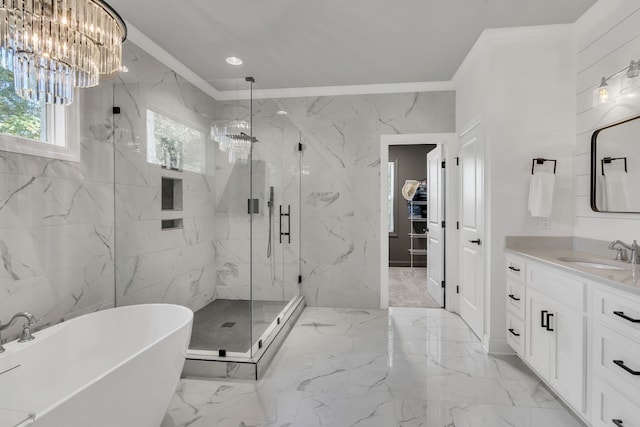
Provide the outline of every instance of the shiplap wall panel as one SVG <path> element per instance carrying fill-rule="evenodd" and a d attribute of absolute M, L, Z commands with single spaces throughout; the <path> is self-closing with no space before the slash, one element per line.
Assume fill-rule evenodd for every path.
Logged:
<path fill-rule="evenodd" d="M 592 132 L 596 129 L 626 118 L 640 114 L 640 96 L 619 98 L 616 103 L 591 107 L 592 91 L 597 87 L 602 76 L 609 76 L 625 68 L 631 59 L 640 59 L 640 0 L 601 0 L 576 22 L 578 44 L 576 102 L 577 113 L 576 122 L 577 129 L 575 167 L 576 211 L 575 235 L 579 236 L 603 240 L 640 238 L 640 214 L 594 213 L 590 207 L 590 145 Z M 620 78 L 610 81 L 614 95 L 619 91 Z"/>
<path fill-rule="evenodd" d="M 584 15 L 578 21 L 579 26 L 577 30 L 577 34 L 578 52 L 581 52 L 626 18 L 638 10 L 638 2 L 633 0 L 602 0 L 597 3 Z"/>

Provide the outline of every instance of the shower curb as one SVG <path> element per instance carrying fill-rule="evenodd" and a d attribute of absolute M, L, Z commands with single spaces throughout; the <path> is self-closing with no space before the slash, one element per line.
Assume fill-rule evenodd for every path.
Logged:
<path fill-rule="evenodd" d="M 218 379 L 259 380 L 263 376 L 277 352 L 296 322 L 306 305 L 303 297 L 301 297 L 295 306 L 283 320 L 283 324 L 276 334 L 270 336 L 264 344 L 264 348 L 260 353 L 256 359 L 228 358 L 214 357 L 205 359 L 188 355 L 182 373 L 182 378 L 207 379 Z"/>

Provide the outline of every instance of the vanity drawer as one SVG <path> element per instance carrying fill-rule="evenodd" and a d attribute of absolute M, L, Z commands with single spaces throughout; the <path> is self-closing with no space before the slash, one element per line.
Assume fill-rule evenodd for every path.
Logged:
<path fill-rule="evenodd" d="M 507 306 L 511 311 L 521 319 L 524 319 L 525 309 L 525 289 L 523 285 L 516 282 L 508 277 L 507 282 Z"/>
<path fill-rule="evenodd" d="M 596 377 L 593 383 L 593 427 L 640 427 L 640 407 L 639 402 L 632 402 L 600 378 Z"/>
<path fill-rule="evenodd" d="M 511 255 L 507 255 L 506 259 L 507 261 L 506 265 L 507 273 L 507 278 L 515 281 L 519 283 L 524 283 L 525 279 L 525 264 L 524 260 L 518 257 Z"/>
<path fill-rule="evenodd" d="M 527 268 L 527 285 L 532 288 L 550 298 L 561 303 L 566 307 L 578 312 L 584 312 L 586 303 L 585 300 L 585 286 L 582 282 L 548 268 L 532 263 L 528 263 Z"/>
<path fill-rule="evenodd" d="M 595 351 L 593 359 L 595 373 L 603 378 L 607 378 L 610 383 L 615 384 L 617 389 L 621 391 L 626 391 L 629 395 L 636 396 L 640 396 L 640 343 L 623 335 L 604 325 L 596 325 L 594 329 L 594 349 Z"/>
<path fill-rule="evenodd" d="M 631 295 L 619 295 L 599 289 L 594 290 L 594 311 L 597 322 L 602 322 L 610 325 L 615 328 L 621 328 L 632 334 L 633 338 L 640 341 L 640 299 Z"/>
<path fill-rule="evenodd" d="M 518 318 L 511 312 L 507 310 L 507 322 L 506 338 L 507 342 L 512 349 L 519 355 L 524 357 L 525 333 L 524 321 Z"/>

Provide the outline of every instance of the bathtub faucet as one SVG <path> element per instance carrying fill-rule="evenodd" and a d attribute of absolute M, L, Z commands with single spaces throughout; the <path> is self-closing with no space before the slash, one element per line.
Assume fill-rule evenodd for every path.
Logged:
<path fill-rule="evenodd" d="M 9 322 L 4 325 L 0 324 L 0 332 L 6 329 L 11 326 L 15 323 L 17 319 L 21 317 L 26 319 L 28 323 L 23 324 L 23 331 L 20 338 L 17 342 L 25 342 L 33 340 L 35 338 L 31 334 L 30 328 L 29 327 L 37 323 L 37 321 L 34 315 L 30 313 L 25 311 L 26 312 L 20 312 L 14 315 Z M 0 333 L 0 353 L 4 352 L 5 350 L 2 344 L 2 339 Z"/>

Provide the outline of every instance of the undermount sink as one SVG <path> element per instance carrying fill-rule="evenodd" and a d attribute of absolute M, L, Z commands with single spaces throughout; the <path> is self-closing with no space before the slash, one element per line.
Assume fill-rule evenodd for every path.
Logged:
<path fill-rule="evenodd" d="M 600 269 L 605 270 L 615 270 L 622 271 L 628 269 L 629 267 L 617 262 L 598 259 L 587 258 L 567 257 L 558 257 L 557 259 L 562 262 L 574 264 L 585 267 Z"/>

